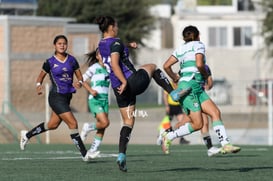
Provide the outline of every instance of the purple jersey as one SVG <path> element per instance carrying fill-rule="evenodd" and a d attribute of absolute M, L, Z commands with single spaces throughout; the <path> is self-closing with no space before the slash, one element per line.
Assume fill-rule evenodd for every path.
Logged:
<path fill-rule="evenodd" d="M 54 56 L 53 56 L 45 61 L 42 67 L 44 71 L 50 75 L 50 77 L 52 84 L 52 88 L 51 90 L 61 94 L 72 93 L 76 92 L 76 91 L 72 84 L 73 82 L 73 77 L 75 70 L 79 69 L 79 65 L 76 59 L 72 56 L 68 54 L 64 62 L 60 61 Z"/>
<path fill-rule="evenodd" d="M 124 45 L 119 38 L 105 38 L 107 39 L 102 39 L 99 43 L 99 49 L 102 56 L 103 61 L 109 73 L 110 80 L 111 82 L 112 88 L 115 88 L 121 85 L 121 84 L 120 80 L 116 77 L 112 69 L 111 64 L 111 53 L 117 52 L 120 56 L 119 65 L 126 79 L 129 77 L 136 71 L 132 63 L 130 62 L 129 57 L 129 52 L 128 47 L 124 46 Z"/>

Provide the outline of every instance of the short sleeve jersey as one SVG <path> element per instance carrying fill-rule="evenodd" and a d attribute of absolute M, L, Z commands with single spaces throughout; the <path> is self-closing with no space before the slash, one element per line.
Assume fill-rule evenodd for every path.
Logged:
<path fill-rule="evenodd" d="M 203 43 L 199 41 L 192 41 L 184 44 L 183 44 L 174 51 L 172 55 L 179 61 L 180 65 L 180 73 L 181 79 L 179 80 L 185 81 L 189 81 L 193 79 L 194 78 L 198 81 L 202 82 L 202 77 L 199 71 L 196 66 L 196 62 L 195 55 L 200 53 L 204 55 L 204 64 L 205 62 L 205 47 Z"/>
<path fill-rule="evenodd" d="M 68 54 L 66 58 L 63 62 L 59 60 L 54 56 L 51 57 L 45 61 L 42 68 L 45 72 L 49 74 L 51 82 L 52 82 L 52 87 L 51 91 L 55 91 L 55 92 L 63 94 L 70 93 L 75 93 L 76 91 L 72 84 L 73 84 L 73 77 L 75 70 L 79 69 L 79 65 L 76 59 L 72 56 Z"/>
<path fill-rule="evenodd" d="M 119 65 L 126 79 L 129 77 L 136 71 L 132 63 L 130 62 L 129 57 L 129 52 L 128 47 L 124 46 L 124 45 L 119 38 L 105 38 L 107 39 L 102 39 L 99 44 L 99 49 L 103 59 L 103 61 L 109 73 L 109 75 L 112 87 L 115 88 L 121 85 L 121 84 L 120 80 L 116 77 L 112 69 L 111 62 L 111 54 L 114 53 L 119 53 L 120 56 Z"/>
<path fill-rule="evenodd" d="M 96 98 L 101 99 L 108 99 L 108 92 L 110 83 L 109 79 L 109 75 L 106 69 L 98 63 L 95 63 L 89 67 L 83 75 L 83 77 L 84 81 L 90 79 L 90 85 L 92 88 L 92 89 L 96 90 L 98 94 L 96 97 Z M 93 98 L 92 94 L 89 94 L 89 99 L 91 99 Z"/>

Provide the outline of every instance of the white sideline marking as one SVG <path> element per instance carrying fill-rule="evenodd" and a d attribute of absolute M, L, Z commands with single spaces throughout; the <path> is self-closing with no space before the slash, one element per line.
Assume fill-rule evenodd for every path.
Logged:
<path fill-rule="evenodd" d="M 48 158 L 43 157 L 39 157 L 33 158 L 35 157 L 22 157 L 6 158 L 2 158 L 1 160 L 9 161 L 9 160 L 13 161 L 22 160 L 62 160 L 77 159 L 81 159 L 81 157 L 77 156 L 72 156 L 58 157 L 54 156 L 56 157 L 46 157 Z M 99 158 L 107 158 L 116 157 L 119 155 L 117 154 L 108 154 L 102 153 L 104 154 L 100 154 L 96 157 Z M 52 154 L 57 155 L 55 154 L 59 154 L 62 152 L 60 151 L 56 152 L 52 151 L 48 152 L 46 152 L 47 155 Z M 35 152 L 37 155 L 37 153 L 41 154 L 45 154 L 45 152 Z M 12 154 L 12 152 L 5 152 L 8 154 Z M 19 152 L 15 152 L 13 154 L 17 153 Z M 6 153 L 1 153 L 4 154 Z"/>
<path fill-rule="evenodd" d="M 79 156 L 64 156 L 56 157 L 55 155 L 75 154 L 78 154 L 78 152 L 70 151 L 48 151 L 46 152 L 28 152 L 32 155 L 54 155 L 54 157 L 35 157 L 37 158 L 31 157 L 20 157 L 6 158 L 2 158 L 0 159 L 4 161 L 8 161 L 29 160 L 62 160 L 77 159 L 81 159 L 81 157 Z M 244 147 L 241 152 L 247 151 L 248 152 L 261 152 L 268 151 L 269 149 L 265 147 L 261 147 L 259 148 L 248 148 L 244 149 Z M 97 158 L 105 158 L 118 157 L 118 154 L 114 154 L 108 153 L 110 154 L 102 153 L 98 155 Z M 173 150 L 173 152 L 198 152 L 203 151 L 206 149 L 202 150 L 203 149 L 195 150 L 190 150 L 184 149 L 186 150 L 180 149 L 182 150 Z M 16 152 L 9 151 L 8 152 L 4 152 L 0 153 L 0 158 L 1 156 L 2 155 L 16 154 L 20 154 L 23 152 L 14 151 Z"/>

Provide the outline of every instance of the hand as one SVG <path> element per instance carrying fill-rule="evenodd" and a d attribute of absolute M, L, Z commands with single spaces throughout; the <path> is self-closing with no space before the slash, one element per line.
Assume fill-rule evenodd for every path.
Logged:
<path fill-rule="evenodd" d="M 42 87 L 43 89 L 42 85 L 38 85 L 37 87 L 36 85 L 36 91 L 38 95 L 42 95 Z"/>
<path fill-rule="evenodd" d="M 127 86 L 127 81 L 126 83 L 122 83 L 117 89 L 119 91 L 117 91 L 120 95 L 125 91 Z"/>
<path fill-rule="evenodd" d="M 173 81 L 177 86 L 177 84 L 180 78 L 179 74 L 176 74 L 175 80 L 174 78 Z"/>
<path fill-rule="evenodd" d="M 74 82 L 73 84 L 73 88 L 74 87 L 77 89 L 81 88 L 82 84 L 79 82 Z"/>
<path fill-rule="evenodd" d="M 170 107 L 168 106 L 165 107 L 166 113 L 168 115 L 170 111 Z"/>
<path fill-rule="evenodd" d="M 207 92 L 209 89 L 210 89 L 208 85 L 206 84 L 205 83 L 204 88 Z"/>
<path fill-rule="evenodd" d="M 138 46 L 136 42 L 131 42 L 127 45 L 132 48 L 137 48 Z"/>
<path fill-rule="evenodd" d="M 93 97 L 94 97 L 99 93 L 95 90 L 90 91 L 90 95 L 91 93 Z"/>

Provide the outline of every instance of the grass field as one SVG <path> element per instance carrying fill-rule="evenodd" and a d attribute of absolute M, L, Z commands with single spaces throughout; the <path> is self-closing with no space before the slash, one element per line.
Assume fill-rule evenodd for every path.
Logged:
<path fill-rule="evenodd" d="M 127 162 L 128 172 L 126 173 L 119 171 L 116 160 L 118 145 L 102 145 L 100 149 L 101 153 L 100 157 L 88 163 L 82 161 L 79 153 L 73 145 L 68 144 L 64 145 L 52 144 L 48 145 L 42 144 L 29 144 L 24 152 L 19 150 L 19 145 L 9 144 L 4 144 L 0 146 L 0 155 L 1 159 L 0 163 L 0 181 L 33 181 L 84 181 L 88 180 L 93 181 L 123 180 L 138 181 L 157 181 L 166 180 L 170 181 L 174 180 L 189 181 L 217 181 L 238 181 L 242 180 L 253 181 L 273 181 L 273 148 L 268 146 L 242 146 L 242 151 L 236 154 L 218 155 L 214 157 L 207 157 L 204 145 L 173 145 L 171 148 L 171 154 L 167 155 L 163 155 L 159 146 L 155 145 L 129 145 L 127 153 Z"/>

